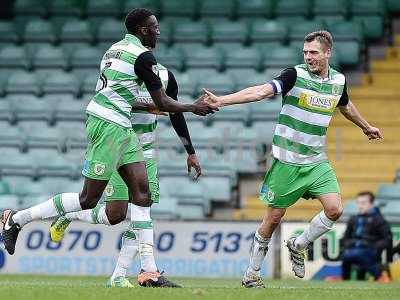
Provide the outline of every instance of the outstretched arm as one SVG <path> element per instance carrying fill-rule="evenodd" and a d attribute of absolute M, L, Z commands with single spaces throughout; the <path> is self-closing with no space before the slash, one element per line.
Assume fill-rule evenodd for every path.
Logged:
<path fill-rule="evenodd" d="M 288 68 L 283 70 L 279 76 L 267 83 L 246 88 L 242 90 L 232 94 L 221 96 L 217 96 L 208 90 L 204 89 L 205 101 L 209 103 L 214 107 L 218 107 L 251 102 L 259 101 L 263 99 L 272 97 L 280 94 L 285 95 L 288 91 L 292 89 L 296 81 L 297 75 L 297 71 L 293 68 Z"/>
<path fill-rule="evenodd" d="M 383 138 L 383 136 L 378 128 L 371 126 L 361 115 L 355 106 L 350 100 L 347 105 L 343 106 L 339 106 L 340 113 L 341 112 L 344 116 L 344 117 L 352 122 L 356 125 L 361 128 L 364 133 L 370 140 L 375 139 L 379 139 Z"/>

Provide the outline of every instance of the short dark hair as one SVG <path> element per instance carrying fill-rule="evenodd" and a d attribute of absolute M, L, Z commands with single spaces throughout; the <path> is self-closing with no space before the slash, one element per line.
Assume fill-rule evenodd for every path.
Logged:
<path fill-rule="evenodd" d="M 323 30 L 319 31 L 312 32 L 306 35 L 304 39 L 304 42 L 311 42 L 315 40 L 316 40 L 322 44 L 328 49 L 331 49 L 333 44 L 333 39 L 331 33 L 327 31 Z"/>
<path fill-rule="evenodd" d="M 370 202 L 370 203 L 374 203 L 375 197 L 374 193 L 370 191 L 362 191 L 358 193 L 357 196 L 357 197 L 362 196 L 369 196 Z"/>
<path fill-rule="evenodd" d="M 129 33 L 134 34 L 138 32 L 139 27 L 143 26 L 145 21 L 151 16 L 154 15 L 152 11 L 148 9 L 144 8 L 136 8 L 129 12 L 125 19 L 125 26 L 128 32 Z"/>

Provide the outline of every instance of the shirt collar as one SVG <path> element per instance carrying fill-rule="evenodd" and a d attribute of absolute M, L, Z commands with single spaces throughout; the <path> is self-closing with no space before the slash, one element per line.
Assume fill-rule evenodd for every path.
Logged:
<path fill-rule="evenodd" d="M 328 77 L 324 78 L 322 78 L 319 76 L 309 71 L 308 67 L 306 64 L 307 71 L 310 75 L 312 79 L 313 78 L 319 80 L 323 82 L 330 80 L 332 80 L 332 70 L 329 64 L 328 67 Z"/>
<path fill-rule="evenodd" d="M 128 33 L 125 35 L 125 39 L 131 42 L 140 44 L 141 46 L 142 44 L 139 38 L 134 35 Z"/>

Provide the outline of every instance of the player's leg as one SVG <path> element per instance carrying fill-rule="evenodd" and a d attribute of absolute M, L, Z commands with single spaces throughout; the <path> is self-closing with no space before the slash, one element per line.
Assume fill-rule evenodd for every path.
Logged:
<path fill-rule="evenodd" d="M 305 180 L 308 187 L 304 198 L 318 198 L 324 209 L 312 219 L 308 227 L 298 237 L 294 237 L 288 240 L 287 245 L 291 256 L 292 266 L 296 276 L 300 277 L 304 277 L 305 272 L 304 261 L 304 253 L 310 243 L 314 241 L 327 232 L 332 229 L 333 224 L 341 215 L 343 210 L 339 188 L 336 176 L 330 165 L 326 162 L 316 166 L 305 176 Z"/>
<path fill-rule="evenodd" d="M 294 167 L 275 160 L 266 175 L 261 190 L 260 199 L 271 208 L 265 215 L 261 224 L 255 234 L 250 253 L 250 260 L 249 265 L 243 277 L 242 286 L 250 288 L 264 287 L 260 273 L 261 266 L 267 253 L 270 240 L 274 231 L 281 221 L 281 219 L 284 215 L 287 207 L 295 203 L 301 196 L 304 190 L 301 184 L 303 182 L 297 180 L 298 176 L 298 167 Z"/>

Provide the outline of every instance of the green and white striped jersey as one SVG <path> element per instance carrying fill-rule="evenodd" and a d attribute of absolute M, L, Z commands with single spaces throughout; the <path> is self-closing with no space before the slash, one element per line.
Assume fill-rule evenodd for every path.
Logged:
<path fill-rule="evenodd" d="M 88 105 L 86 111 L 87 113 L 122 126 L 128 128 L 132 127 L 131 118 L 131 113 L 132 105 L 139 94 L 139 89 L 142 82 L 135 73 L 134 65 L 137 58 L 140 54 L 149 50 L 143 46 L 138 38 L 130 34 L 126 34 L 124 39 L 114 44 L 107 50 L 102 59 L 100 66 L 100 74 L 96 88 L 96 93 Z"/>
<path fill-rule="evenodd" d="M 150 159 L 154 157 L 154 151 L 153 144 L 155 141 L 155 132 L 157 125 L 157 115 L 146 112 L 134 110 L 132 113 L 132 125 L 135 132 L 142 146 L 144 153 L 145 158 Z M 149 103 L 153 103 L 152 98 L 146 87 L 143 83 L 139 88 L 136 97 L 136 102 Z M 168 81 L 168 71 L 165 67 L 160 64 L 157 64 L 157 73 L 161 80 L 164 89 L 167 89 Z"/>
<path fill-rule="evenodd" d="M 345 85 L 345 76 L 329 67 L 329 78 L 323 79 L 309 72 L 305 64 L 294 66 L 297 74 L 294 86 L 283 96 L 282 107 L 274 133 L 272 149 L 274 158 L 286 163 L 298 165 L 308 165 L 321 162 L 327 160 L 326 147 L 326 132 L 335 109 L 341 98 Z M 276 79 L 271 82 L 280 94 L 282 88 Z"/>

